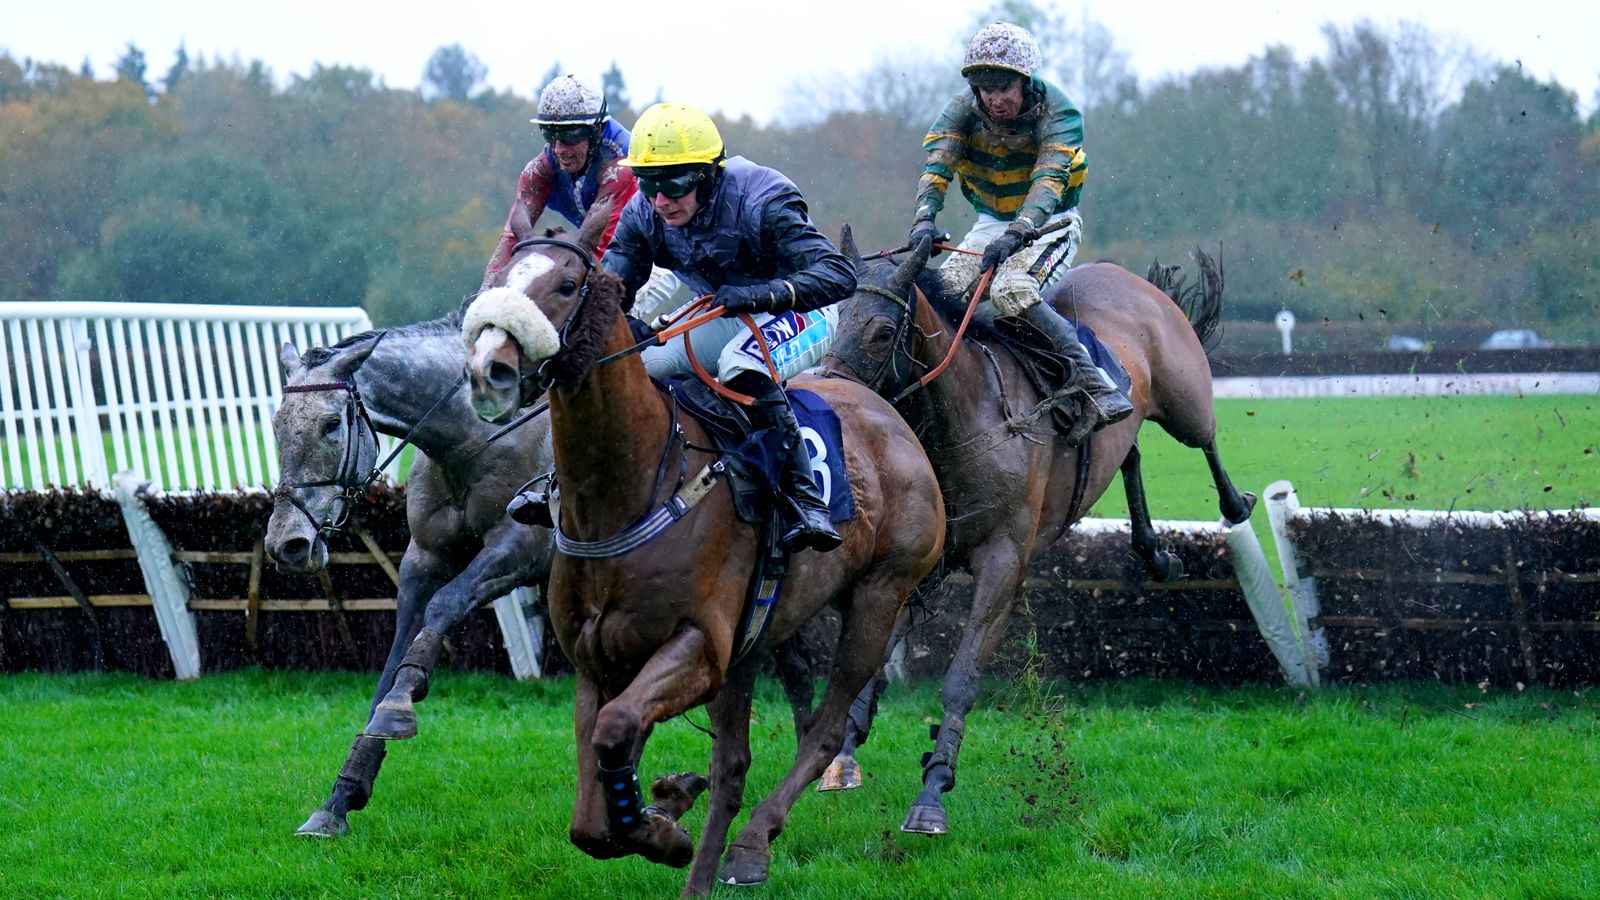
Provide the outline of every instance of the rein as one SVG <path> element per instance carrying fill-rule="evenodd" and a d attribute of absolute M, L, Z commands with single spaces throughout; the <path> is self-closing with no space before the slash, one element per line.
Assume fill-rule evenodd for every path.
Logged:
<path fill-rule="evenodd" d="M 640 352 L 653 346 L 663 345 L 680 335 L 684 337 L 685 352 L 697 377 L 711 390 L 729 400 L 747 407 L 755 401 L 753 397 L 727 388 L 709 374 L 700 362 L 693 349 L 689 333 L 694 329 L 722 317 L 726 310 L 720 306 L 710 306 L 714 296 L 706 295 L 696 299 L 682 309 L 666 328 L 641 342 L 601 358 L 595 364 L 595 368 Z M 756 340 L 773 381 L 782 384 L 765 337 L 750 315 L 741 312 L 738 316 Z"/>
<path fill-rule="evenodd" d="M 995 269 L 992 268 L 984 271 L 971 294 L 965 313 L 944 359 L 930 371 L 891 399 L 891 404 L 897 404 L 916 391 L 921 389 L 943 372 L 953 360 L 960 346 L 966 330 L 981 299 L 984 295 Z"/>

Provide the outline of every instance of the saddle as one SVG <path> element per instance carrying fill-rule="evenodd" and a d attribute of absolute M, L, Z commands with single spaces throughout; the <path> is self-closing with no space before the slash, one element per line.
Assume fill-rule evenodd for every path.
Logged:
<path fill-rule="evenodd" d="M 1020 317 L 985 316 L 981 309 L 973 319 L 974 337 L 991 340 L 1009 350 L 1033 386 L 1050 403 L 1050 423 L 1056 433 L 1064 437 L 1071 433 L 1076 422 L 1088 413 L 1089 398 L 1080 392 L 1056 397 L 1056 393 L 1073 382 L 1072 363 L 1050 349 L 1050 341 Z M 1125 395 L 1131 390 L 1131 378 L 1116 354 L 1098 338 L 1087 324 L 1067 318 L 1077 330 L 1078 339 L 1087 348 L 1094 364 L 1105 371 Z"/>

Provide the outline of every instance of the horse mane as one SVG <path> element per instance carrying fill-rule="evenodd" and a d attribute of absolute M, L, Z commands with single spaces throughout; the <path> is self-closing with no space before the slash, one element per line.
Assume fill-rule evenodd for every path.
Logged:
<path fill-rule="evenodd" d="M 327 363 L 351 348 L 373 340 L 380 334 L 385 334 L 388 339 L 400 338 L 459 337 L 462 311 L 458 309 L 440 318 L 405 324 L 383 329 L 373 329 L 352 334 L 329 346 L 311 348 L 301 356 L 306 367 L 311 368 Z M 471 294 L 466 302 L 470 303 Z"/>
<path fill-rule="evenodd" d="M 565 335 L 561 352 L 551 359 L 551 374 L 557 387 L 572 388 L 587 375 L 601 356 L 615 321 L 620 314 L 625 285 L 619 277 L 602 269 L 597 269 L 586 278 L 585 287 L 590 292 L 582 307 L 581 316 L 572 322 Z"/>

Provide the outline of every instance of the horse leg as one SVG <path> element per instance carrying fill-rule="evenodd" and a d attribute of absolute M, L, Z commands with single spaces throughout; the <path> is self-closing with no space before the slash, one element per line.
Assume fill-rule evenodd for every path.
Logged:
<path fill-rule="evenodd" d="M 818 793 L 859 788 L 863 782 L 862 771 L 854 752 L 867 741 L 872 721 L 876 718 L 879 699 L 889 683 L 884 670 L 882 666 L 852 703 L 847 718 L 845 733 L 839 750 L 822 775 L 816 789 Z M 889 656 L 898 642 L 904 637 L 909 625 L 909 610 L 903 607 L 897 619 L 885 653 L 884 666 L 888 663 Z"/>
<path fill-rule="evenodd" d="M 899 572 L 882 576 L 870 574 L 850 589 L 850 599 L 843 611 L 839 642 L 825 695 L 807 724 L 795 762 L 774 790 L 760 803 L 734 841 L 717 876 L 723 883 L 754 884 L 767 880 L 771 857 L 770 844 L 782 831 L 792 805 L 808 785 L 817 779 L 842 743 L 849 707 L 880 667 L 898 609 L 915 585 L 901 582 Z"/>
<path fill-rule="evenodd" d="M 809 718 L 814 700 L 814 675 L 808 649 L 804 647 L 802 634 L 798 632 L 774 652 L 774 664 L 790 706 L 795 728 L 797 745 L 803 733 L 805 722 Z"/>
<path fill-rule="evenodd" d="M 751 704 L 757 673 L 756 666 L 746 664 L 736 666 L 708 708 L 715 736 L 710 773 L 710 792 L 706 818 L 692 868 L 683 892 L 685 896 L 709 894 L 714 885 L 713 875 L 726 844 L 728 829 L 742 807 L 748 769 L 750 765 L 749 728 Z"/>
<path fill-rule="evenodd" d="M 923 787 L 909 809 L 901 831 L 934 835 L 948 833 L 948 823 L 941 796 L 955 786 L 958 756 L 965 729 L 965 719 L 977 697 L 981 669 L 1005 630 L 1014 597 L 1022 580 L 1029 549 L 1002 532 L 972 554 L 971 568 L 974 576 L 973 602 L 968 621 L 947 673 L 942 696 L 944 716 L 934 735 L 935 749 L 924 757 Z"/>
<path fill-rule="evenodd" d="M 1134 441 L 1120 467 L 1129 511 L 1133 548 L 1143 561 L 1152 579 L 1161 583 L 1173 583 L 1183 576 L 1182 564 L 1175 556 L 1160 547 L 1153 528 L 1142 479 L 1141 452 L 1138 444 Z"/>
<path fill-rule="evenodd" d="M 1256 496 L 1252 493 L 1238 491 L 1224 469 L 1213 438 L 1204 445 L 1203 451 L 1214 482 L 1219 493 L 1219 504 L 1222 517 L 1230 524 L 1235 525 L 1248 521 L 1256 501 Z"/>
<path fill-rule="evenodd" d="M 347 813 L 364 809 L 370 799 L 374 782 L 386 752 L 382 740 L 364 733 L 358 735 L 335 781 L 329 797 L 297 830 L 298 835 L 321 837 L 336 837 L 348 832 Z M 391 687 L 405 650 L 411 643 L 419 628 L 424 599 L 448 579 L 449 573 L 443 561 L 413 543 L 408 548 L 399 568 L 400 584 L 397 592 L 395 630 L 390 652 L 369 707 L 369 716 Z"/>
<path fill-rule="evenodd" d="M 632 851 L 613 840 L 608 830 L 606 808 L 599 781 L 597 760 L 593 742 L 594 726 L 600 705 L 598 685 L 580 673 L 576 678 L 574 710 L 574 719 L 577 772 L 576 796 L 569 828 L 569 841 L 595 859 L 609 859 L 628 855 Z"/>
<path fill-rule="evenodd" d="M 610 839 L 651 861 L 681 867 L 689 864 L 694 854 L 694 843 L 669 812 L 655 807 L 642 807 L 636 767 L 643 741 L 654 724 L 672 717 L 700 702 L 717 687 L 709 660 L 714 652 L 706 635 L 696 627 L 684 626 L 654 653 L 624 691 L 600 708 L 595 716 L 591 741 L 603 803 Z"/>
<path fill-rule="evenodd" d="M 438 589 L 427 603 L 425 624 L 405 649 L 391 688 L 375 708 L 364 733 L 385 740 L 405 740 L 417 735 L 417 718 L 413 704 L 427 698 L 430 674 L 437 662 L 445 634 L 473 610 L 531 580 L 537 569 L 548 563 L 548 557 L 539 556 L 535 534 L 524 526 L 504 520 L 486 535 L 483 547 L 460 573 Z"/>

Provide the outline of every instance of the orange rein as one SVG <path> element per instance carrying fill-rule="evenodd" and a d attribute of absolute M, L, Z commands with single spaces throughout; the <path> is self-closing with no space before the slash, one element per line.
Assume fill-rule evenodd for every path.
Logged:
<path fill-rule="evenodd" d="M 961 344 L 962 339 L 976 308 L 987 289 L 989 281 L 995 270 L 993 266 L 983 272 L 969 301 L 967 308 L 945 358 L 934 368 L 912 385 L 908 387 L 891 400 L 891 403 L 897 403 L 913 392 L 925 386 L 940 374 L 950 364 Z M 921 295 L 920 288 L 916 288 L 920 299 Z"/>
<path fill-rule="evenodd" d="M 685 352 L 696 375 L 704 384 L 723 397 L 744 406 L 753 404 L 755 398 L 725 387 L 705 369 L 694 352 L 689 332 L 702 325 L 721 317 L 725 308 L 718 306 L 708 306 L 713 299 L 712 295 L 705 295 L 697 299 L 683 309 L 673 324 L 656 334 L 657 343 L 664 344 L 681 334 L 684 338 Z M 782 383 L 764 337 L 749 314 L 739 314 L 739 318 L 755 337 L 769 372 L 775 383 Z"/>

